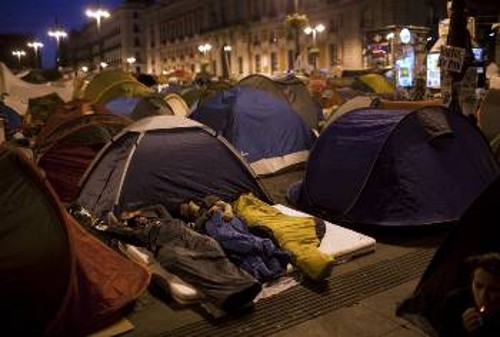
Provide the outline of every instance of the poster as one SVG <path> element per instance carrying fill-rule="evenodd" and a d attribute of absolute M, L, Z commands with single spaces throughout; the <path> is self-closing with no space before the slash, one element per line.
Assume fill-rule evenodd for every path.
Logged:
<path fill-rule="evenodd" d="M 444 46 L 441 48 L 441 52 L 439 60 L 439 67 L 444 71 L 461 72 L 462 68 L 464 62 L 466 50 L 463 48 L 448 46 Z"/>
<path fill-rule="evenodd" d="M 440 89 L 441 85 L 441 82 L 440 77 L 441 77 L 439 65 L 439 60 L 440 54 L 438 53 L 431 53 L 427 55 L 427 80 L 426 85 L 428 88 L 435 89 Z"/>

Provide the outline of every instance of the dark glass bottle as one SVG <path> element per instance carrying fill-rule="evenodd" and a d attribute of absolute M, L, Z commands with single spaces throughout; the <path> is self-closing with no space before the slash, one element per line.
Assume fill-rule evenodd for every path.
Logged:
<path fill-rule="evenodd" d="M 103 224 L 103 221 L 100 220 L 89 212 L 87 209 L 80 205 L 76 204 L 71 204 L 68 208 L 68 212 L 82 225 L 88 228 L 95 228 L 98 226 Z"/>

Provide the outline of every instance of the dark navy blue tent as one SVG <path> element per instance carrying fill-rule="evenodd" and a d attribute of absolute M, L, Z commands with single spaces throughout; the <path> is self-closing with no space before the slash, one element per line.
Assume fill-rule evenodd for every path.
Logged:
<path fill-rule="evenodd" d="M 291 166 L 306 162 L 311 147 L 316 137 L 301 118 L 293 110 L 291 106 L 284 101 L 265 91 L 248 87 L 242 87 L 238 86 L 218 93 L 207 99 L 188 116 L 210 127 L 227 139 L 248 161 L 253 170 L 259 175 L 270 174 Z"/>
<path fill-rule="evenodd" d="M 238 81 L 238 86 L 246 86 L 266 91 L 287 102 L 297 114 L 301 116 L 308 127 L 317 131 L 319 121 L 323 120 L 323 114 L 320 105 L 315 101 L 307 88 L 306 83 L 293 74 L 289 74 L 280 77 L 272 78 L 259 74 L 252 74 Z"/>
<path fill-rule="evenodd" d="M 128 117 L 134 120 L 138 120 L 142 118 L 159 115 L 174 115 L 174 112 L 170 106 L 160 97 L 156 96 L 134 97 L 119 96 L 106 103 L 105 107 L 112 113 Z"/>
<path fill-rule="evenodd" d="M 106 103 L 106 108 L 115 114 L 126 116 L 130 116 L 138 103 L 141 97 L 129 97 L 119 96 Z"/>
<path fill-rule="evenodd" d="M 119 215 L 124 210 L 155 204 L 163 204 L 169 211 L 174 211 L 180 203 L 189 198 L 200 200 L 210 194 L 219 195 L 223 200 L 232 201 L 242 193 L 252 192 L 263 200 L 272 201 L 249 167 L 230 144 L 207 127 L 184 117 L 174 116 L 156 116 L 142 119 L 126 128 L 102 149 L 82 179 L 80 192 L 76 202 L 97 216 L 101 217 L 112 211 Z"/>
<path fill-rule="evenodd" d="M 288 198 L 300 208 L 325 215 L 340 222 L 365 225 L 392 226 L 424 225 L 456 221 L 473 200 L 494 180 L 498 173 L 498 168 L 488 144 L 478 128 L 461 115 L 452 113 L 441 107 L 428 107 L 412 111 L 378 110 L 370 108 L 355 110 L 345 114 L 334 121 L 322 132 L 310 154 L 303 182 L 289 188 Z"/>
<path fill-rule="evenodd" d="M 14 110 L 0 101 L 0 117 L 3 117 L 5 120 L 5 128 L 8 134 L 13 133 L 17 131 L 22 129 L 23 122 L 22 121 L 22 116 L 20 115 Z"/>

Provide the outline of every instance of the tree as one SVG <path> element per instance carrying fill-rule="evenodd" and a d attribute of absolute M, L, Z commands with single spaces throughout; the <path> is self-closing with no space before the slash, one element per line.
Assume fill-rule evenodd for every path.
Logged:
<path fill-rule="evenodd" d="M 287 31 L 292 34 L 295 42 L 295 51 L 294 64 L 296 64 L 300 56 L 300 34 L 305 27 L 308 26 L 309 22 L 308 18 L 305 14 L 301 14 L 296 12 L 286 16 L 285 21 L 285 27 Z"/>

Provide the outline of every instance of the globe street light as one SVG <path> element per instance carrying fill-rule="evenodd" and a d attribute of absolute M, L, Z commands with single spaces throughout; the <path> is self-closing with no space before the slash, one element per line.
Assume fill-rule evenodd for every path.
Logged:
<path fill-rule="evenodd" d="M 35 67 L 38 68 L 39 66 L 39 60 L 38 49 L 43 47 L 44 46 L 43 43 L 36 41 L 31 42 L 27 43 L 27 46 L 34 49 L 35 55 Z"/>
<path fill-rule="evenodd" d="M 50 37 L 54 37 L 56 40 L 57 45 L 56 54 L 56 66 L 59 66 L 60 60 L 60 40 L 67 37 L 67 33 L 63 30 L 59 28 L 54 28 L 56 29 L 50 30 L 49 29 L 48 34 Z"/>
<path fill-rule="evenodd" d="M 207 53 L 212 49 L 212 47 L 209 43 L 205 43 L 205 44 L 200 45 L 198 48 L 198 49 L 206 58 Z"/>
<path fill-rule="evenodd" d="M 228 78 L 231 76 L 231 55 L 232 47 L 229 45 L 224 45 L 223 50 L 224 52 L 225 70 L 228 73 L 226 74 Z"/>
<path fill-rule="evenodd" d="M 13 51 L 12 53 L 15 57 L 16 55 L 18 59 L 18 65 L 20 69 L 21 67 L 21 57 L 25 56 L 26 54 L 26 52 L 22 50 L 15 50 L 17 51 Z"/>
<path fill-rule="evenodd" d="M 203 54 L 203 58 L 204 58 L 202 63 L 206 64 L 204 65 L 206 66 L 209 62 L 208 58 L 207 57 L 208 52 L 212 49 L 212 46 L 208 43 L 206 43 L 199 46 L 198 45 L 198 50 Z M 201 70 L 205 70 L 205 68 L 206 67 L 203 67 L 204 69 Z"/>
<path fill-rule="evenodd" d="M 316 45 L 316 34 L 319 33 L 323 32 L 325 30 L 325 26 L 322 24 L 318 24 L 318 25 L 314 27 L 308 26 L 304 28 L 304 32 L 308 35 L 312 33 L 313 43 L 313 45 Z"/>
<path fill-rule="evenodd" d="M 126 60 L 128 64 L 129 70 L 130 72 L 131 70 L 133 65 L 136 61 L 136 58 L 134 57 L 128 57 Z"/>
<path fill-rule="evenodd" d="M 106 10 L 101 8 L 96 8 L 98 9 L 87 9 L 85 13 L 87 17 L 96 19 L 97 32 L 98 46 L 98 52 L 99 62 L 102 62 L 102 43 L 100 35 L 101 19 L 104 18 L 108 18 L 110 17 L 110 13 Z"/>
<path fill-rule="evenodd" d="M 103 18 L 108 18 L 110 17 L 110 13 L 107 10 L 99 8 L 97 9 L 87 9 L 85 13 L 87 17 L 96 19 L 97 27 L 97 31 L 99 34 L 100 30 L 101 20 Z"/>
<path fill-rule="evenodd" d="M 319 49 L 318 49 L 316 41 L 317 39 L 317 33 L 321 33 L 325 30 L 325 26 L 323 24 L 319 24 L 314 27 L 308 26 L 304 28 L 304 31 L 306 35 L 308 35 L 312 34 L 313 45 L 311 49 L 310 48 L 310 53 L 313 58 L 313 68 L 316 69 L 316 58 L 319 53 Z"/>

